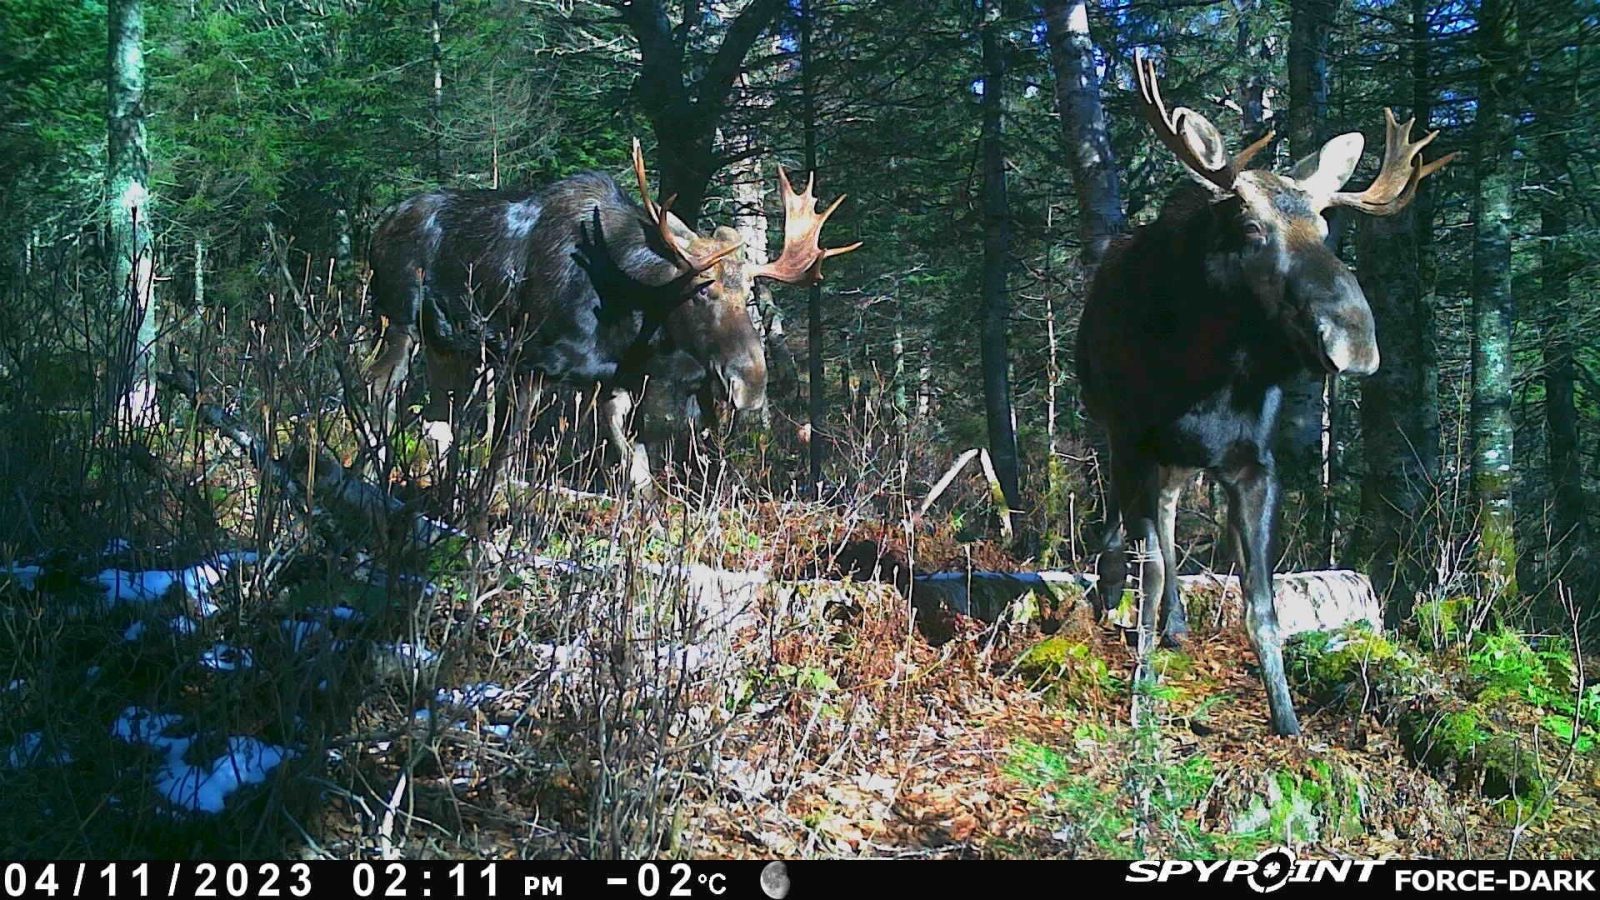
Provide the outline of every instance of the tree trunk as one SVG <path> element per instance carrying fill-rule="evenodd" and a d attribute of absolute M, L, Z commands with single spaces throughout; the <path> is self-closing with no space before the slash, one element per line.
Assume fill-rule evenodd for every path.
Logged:
<path fill-rule="evenodd" d="M 1083 261 L 1091 269 L 1098 264 L 1112 238 L 1126 230 L 1114 157 L 1102 105 L 1085 0 L 1046 0 L 1043 5 L 1050 54 L 1055 74 L 1055 93 L 1070 167 L 1077 196 Z"/>
<path fill-rule="evenodd" d="M 1514 314 L 1511 274 L 1512 158 L 1518 103 L 1517 91 L 1520 74 L 1516 46 L 1516 0 L 1481 0 L 1477 44 L 1481 63 L 1475 139 L 1476 187 L 1473 208 L 1475 228 L 1472 268 L 1472 492 L 1479 519 L 1478 567 L 1485 582 L 1482 597 L 1500 605 L 1516 594 L 1517 554 L 1514 527 L 1513 484 L 1514 424 L 1512 414 L 1513 380 L 1512 341 Z"/>
<path fill-rule="evenodd" d="M 826 409 L 825 401 L 826 385 L 822 354 L 823 328 L 820 284 L 813 282 L 808 291 L 808 422 L 809 431 L 808 456 L 811 489 L 814 496 L 820 496 L 823 455 L 825 443 L 822 439 Z M 815 82 L 811 54 L 813 14 L 810 0 L 799 0 L 801 64 L 805 163 L 809 172 L 815 172 L 816 160 Z"/>
<path fill-rule="evenodd" d="M 1369 572 L 1384 603 L 1385 619 L 1393 627 L 1409 616 L 1417 593 L 1427 586 L 1432 568 L 1429 502 L 1438 482 L 1440 432 L 1436 334 L 1433 313 L 1432 192 L 1424 189 L 1408 209 L 1392 217 L 1362 217 L 1357 234 L 1360 280 L 1376 320 L 1382 365 L 1377 373 L 1361 381 L 1360 415 L 1367 459 L 1361 497 L 1364 544 L 1373 559 Z M 1415 134 L 1428 131 L 1432 102 L 1429 57 L 1428 0 L 1412 0 L 1412 113 L 1418 121 Z"/>
<path fill-rule="evenodd" d="M 1269 82 L 1266 73 L 1271 67 L 1272 44 L 1265 35 L 1258 40 L 1252 40 L 1252 25 L 1259 23 L 1265 18 L 1262 8 L 1262 0 L 1234 0 L 1236 19 L 1235 53 L 1242 68 L 1236 88 L 1238 109 L 1246 135 L 1254 134 L 1273 116 L 1268 96 Z M 1270 33 L 1270 23 L 1266 29 Z"/>
<path fill-rule="evenodd" d="M 785 7 L 783 0 L 753 0 L 727 25 L 722 41 L 708 63 L 695 69 L 699 76 L 690 80 L 685 58 L 687 41 L 701 24 L 698 16 L 699 4 L 684 4 L 685 21 L 674 27 L 664 0 L 634 0 L 619 9 L 620 16 L 638 40 L 641 65 L 637 87 L 639 102 L 656 135 L 661 196 L 677 195 L 672 211 L 693 227 L 697 221 L 712 179 L 723 162 L 715 150 L 715 136 L 749 49 Z"/>
<path fill-rule="evenodd" d="M 1541 246 L 1539 274 L 1544 338 L 1542 346 L 1547 462 L 1551 496 L 1551 575 L 1570 585 L 1585 580 L 1590 561 L 1578 415 L 1575 393 L 1575 352 L 1578 344 L 1569 281 L 1581 264 L 1569 234 L 1569 208 L 1575 183 L 1570 175 L 1568 130 L 1577 119 L 1578 67 L 1563 47 L 1575 40 L 1582 18 L 1574 3 L 1559 4 L 1560 18 L 1550 13 L 1548 21 L 1556 28 L 1557 59 L 1547 59 L 1544 68 L 1552 80 L 1534 92 L 1539 139 L 1537 158 L 1546 189 L 1540 194 Z M 1592 591 L 1575 591 L 1575 596 L 1592 596 Z"/>
<path fill-rule="evenodd" d="M 430 29 L 432 80 L 432 87 L 430 99 L 430 135 L 432 150 L 432 162 L 435 179 L 444 179 L 444 172 L 442 142 L 442 79 L 441 0 L 431 0 Z"/>
<path fill-rule="evenodd" d="M 997 32 L 999 8 L 993 0 L 984 0 L 980 12 L 984 20 L 981 28 L 982 84 L 983 227 L 984 233 L 982 276 L 983 317 L 981 351 L 985 403 L 990 452 L 1005 499 L 1011 509 L 1020 509 L 1019 466 L 1009 380 L 1008 323 L 1010 308 L 1007 286 L 1011 233 L 1004 155 L 1002 107 L 1004 91 L 1005 64 Z"/>
<path fill-rule="evenodd" d="M 142 0 L 110 0 L 108 7 L 108 194 L 110 298 L 111 352 L 106 412 L 138 419 L 153 409 L 152 350 L 155 337 L 154 279 L 149 206 L 149 169 L 143 108 L 144 66 L 142 51 L 144 29 Z"/>
<path fill-rule="evenodd" d="M 1293 0 L 1290 5 L 1290 36 L 1288 52 L 1289 104 L 1286 114 L 1291 157 L 1299 159 L 1318 150 L 1325 135 L 1329 89 L 1327 72 L 1329 39 L 1338 5 L 1337 0 Z M 1320 511 L 1324 485 L 1323 435 L 1327 422 L 1324 377 L 1304 372 L 1286 385 L 1277 450 L 1279 465 L 1287 495 L 1302 512 Z M 1313 534 L 1315 546 L 1325 546 L 1326 540 Z"/>

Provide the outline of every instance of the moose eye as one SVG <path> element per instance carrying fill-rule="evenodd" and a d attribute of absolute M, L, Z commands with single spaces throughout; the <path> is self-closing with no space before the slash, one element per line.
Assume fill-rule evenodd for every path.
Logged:
<path fill-rule="evenodd" d="M 1242 225 L 1243 234 L 1246 240 L 1253 243 L 1259 243 L 1264 241 L 1266 236 L 1266 231 L 1264 226 L 1261 222 L 1254 220 L 1246 220 Z"/>

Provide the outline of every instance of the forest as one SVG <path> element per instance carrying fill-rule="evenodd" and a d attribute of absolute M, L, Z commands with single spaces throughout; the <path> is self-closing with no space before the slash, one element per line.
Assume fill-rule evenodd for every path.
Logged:
<path fill-rule="evenodd" d="M 1600 841 L 1600 335 L 1600 5 L 1569 0 L 7 0 L 0 21 L 0 357 L 0 793 L 10 799 L 0 858 L 1245 858 L 1279 845 L 1303 856 L 1593 858 Z M 1236 439 L 1275 459 L 1277 524 L 1255 527 L 1233 464 L 1165 459 L 1129 469 L 1161 442 L 1127 437 L 1151 405 L 1245 359 L 1204 356 L 1218 339 L 1203 315 L 1234 237 L 1193 230 L 1243 204 L 1250 240 L 1279 252 L 1283 310 L 1264 354 L 1321 327 L 1321 351 L 1272 382 L 1268 434 Z M 1306 258 L 1360 315 L 1339 344 L 1312 311 Z M 1156 634 L 1173 607 L 1188 634 Z"/>

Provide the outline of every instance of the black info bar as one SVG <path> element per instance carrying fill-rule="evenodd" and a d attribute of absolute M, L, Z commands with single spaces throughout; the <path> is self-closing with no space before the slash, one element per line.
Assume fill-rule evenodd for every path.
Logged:
<path fill-rule="evenodd" d="M 1107 889 L 1154 896 L 1197 885 L 1239 896 L 1272 894 L 1287 898 L 1320 894 L 1347 896 L 1350 890 L 1388 894 L 1500 893 L 1509 894 L 1595 894 L 1597 865 L 1587 863 L 1459 862 L 1392 860 L 1298 860 L 1285 851 L 1271 851 L 1251 860 L 1034 861 L 838 860 L 816 861 L 401 861 L 37 861 L 0 863 L 0 896 L 7 898 L 416 898 L 714 898 L 836 898 L 864 893 L 992 898 L 996 893 Z"/>

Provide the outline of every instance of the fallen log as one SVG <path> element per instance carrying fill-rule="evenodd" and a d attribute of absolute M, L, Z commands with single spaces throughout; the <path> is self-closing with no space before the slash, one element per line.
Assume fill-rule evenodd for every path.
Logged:
<path fill-rule="evenodd" d="M 380 487 L 348 471 L 326 447 L 295 446 L 285 460 L 273 456 L 266 442 L 236 416 L 220 406 L 203 399 L 193 372 L 179 370 L 157 373 L 159 382 L 188 399 L 197 418 L 240 447 L 263 476 L 270 479 L 318 522 L 336 521 L 345 538 L 358 538 L 363 544 L 379 536 L 395 535 L 411 549 L 428 549 L 448 539 L 463 536 L 463 532 L 422 515 Z M 309 473 L 310 489 L 301 473 Z"/>
<path fill-rule="evenodd" d="M 935 600 L 950 610 L 986 621 L 996 621 L 1010 612 L 1014 616 L 1030 602 L 1037 609 L 1053 606 L 1063 609 L 1085 601 L 1085 594 L 1098 580 L 1094 574 L 1047 571 L 1015 573 L 974 571 L 937 573 L 915 577 L 912 590 L 919 601 Z M 1380 603 L 1367 576 L 1347 569 L 1278 574 L 1274 579 L 1274 603 L 1283 635 L 1333 629 L 1355 622 L 1364 622 L 1381 631 L 1382 619 Z M 1180 576 L 1180 589 L 1193 624 L 1218 628 L 1235 626 L 1243 620 L 1243 607 L 1238 576 L 1206 574 Z M 1125 604 L 1113 620 L 1126 627 L 1134 627 L 1134 603 Z"/>

